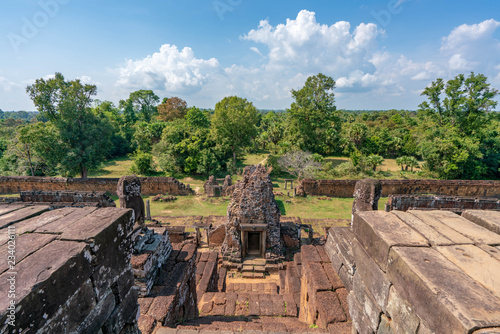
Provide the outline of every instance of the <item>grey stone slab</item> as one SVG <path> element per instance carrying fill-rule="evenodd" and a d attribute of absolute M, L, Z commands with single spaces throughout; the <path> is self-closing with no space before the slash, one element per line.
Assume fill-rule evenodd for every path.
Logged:
<path fill-rule="evenodd" d="M 411 214 L 418 218 L 430 227 L 432 228 L 442 235 L 446 236 L 446 238 L 450 239 L 453 243 L 458 244 L 473 244 L 473 241 L 469 238 L 453 229 L 436 218 L 430 215 L 429 215 L 427 211 L 415 210 L 408 210 L 407 213 Z"/>
<path fill-rule="evenodd" d="M 22 329 L 30 327 L 39 328 L 56 313 L 59 307 L 67 301 L 67 297 L 72 295 L 90 276 L 91 271 L 90 262 L 86 254 L 90 253 L 88 247 L 85 243 L 55 240 L 23 260 L 16 267 L 16 299 L 17 303 L 16 322 L 18 328 Z M 0 277 L 0 291 L 9 291 L 10 284 L 6 279 L 11 277 L 10 271 L 6 271 Z M 4 297 L 0 302 L 0 323 L 3 323 L 9 299 Z M 43 310 L 46 317 L 34 317 L 33 314 L 41 315 L 39 310 Z"/>
<path fill-rule="evenodd" d="M 455 243 L 447 237 L 439 232 L 437 230 L 430 226 L 414 215 L 408 212 L 398 211 L 396 210 L 391 212 L 407 224 L 416 230 L 429 240 L 431 245 L 451 245 Z"/>
<path fill-rule="evenodd" d="M 41 233 L 56 233 L 58 234 L 71 227 L 71 225 L 88 215 L 97 210 L 97 208 L 93 207 L 86 208 L 64 208 L 60 209 L 55 212 L 60 217 L 52 221 L 37 228 L 34 231 Z"/>
<path fill-rule="evenodd" d="M 465 210 L 462 214 L 463 217 L 491 231 L 495 233 L 500 234 L 500 211 L 476 210 Z"/>
<path fill-rule="evenodd" d="M 446 258 L 434 248 L 416 247 L 393 247 L 391 251 L 388 270 L 388 276 L 400 296 L 411 304 L 420 319 L 425 319 L 431 330 L 438 333 L 459 332 L 466 333 L 475 328 L 490 327 L 500 324 L 500 300 L 494 296 L 485 288 Z"/>
<path fill-rule="evenodd" d="M 437 250 L 449 260 L 464 271 L 469 276 L 491 291 L 494 295 L 500 298 L 500 261 L 490 255 L 482 249 L 473 245 L 457 245 L 453 246 L 446 246 L 436 247 Z"/>
<path fill-rule="evenodd" d="M 22 221 L 41 214 L 46 211 L 49 211 L 50 207 L 46 205 L 38 205 L 34 206 L 27 206 L 0 216 L 0 228 L 3 228 L 14 223 Z"/>
<path fill-rule="evenodd" d="M 381 269 L 385 272 L 387 265 L 387 261 L 390 248 L 394 246 L 429 246 L 428 240 L 419 233 L 405 223 L 395 215 L 389 212 L 377 211 L 368 211 L 364 212 L 355 212 L 353 220 L 353 231 L 356 236 L 365 249 L 375 261 Z"/>
<path fill-rule="evenodd" d="M 12 248 L 14 250 L 15 262 L 19 263 L 25 258 L 43 247 L 47 244 L 54 240 L 56 237 L 55 235 L 51 235 L 28 233 L 29 234 L 24 234 L 14 239 L 15 243 Z M 0 246 L 0 257 L 5 260 L 0 262 L 0 274 L 8 270 L 9 266 L 7 260 L 9 253 L 8 243 L 4 245 Z"/>
<path fill-rule="evenodd" d="M 401 298 L 397 292 L 394 287 L 391 287 L 387 307 L 387 311 L 390 316 L 392 320 L 392 325 L 390 326 L 394 328 L 395 333 L 404 333 L 413 334 L 417 333 L 420 324 L 420 320 L 413 310 L 412 306 L 405 300 Z"/>
<path fill-rule="evenodd" d="M 387 279 L 386 275 L 379 267 L 369 256 L 361 245 L 356 240 L 352 244 L 357 266 L 357 271 L 355 275 L 360 277 L 368 291 L 380 307 L 385 311 L 385 309 L 389 295 L 389 290 L 391 286 L 391 282 Z"/>
<path fill-rule="evenodd" d="M 470 221 L 463 217 L 448 211 L 438 210 L 433 211 L 428 211 L 426 212 L 428 215 L 436 218 L 446 225 L 469 238 L 477 244 L 500 245 L 500 234 L 497 234 L 477 224 Z"/>

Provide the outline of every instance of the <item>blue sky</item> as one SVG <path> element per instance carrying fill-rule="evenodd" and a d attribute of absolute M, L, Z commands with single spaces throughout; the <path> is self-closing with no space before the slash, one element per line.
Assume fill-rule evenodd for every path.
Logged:
<path fill-rule="evenodd" d="M 500 2 L 496 0 L 469 1 L 409 0 L 331 0 L 327 1 L 233 0 L 132 1 L 58 0 L 3 0 L 0 4 L 0 110 L 35 110 L 24 88 L 35 79 L 61 72 L 68 79 L 80 78 L 83 82 L 96 84 L 98 89 L 97 99 L 117 102 L 134 90 L 151 89 L 161 97 L 180 96 L 191 106 L 213 108 L 216 102 L 229 95 L 246 97 L 259 108 L 284 109 L 292 102 L 290 90 L 300 88 L 308 76 L 322 72 L 334 78 L 337 83 L 335 91 L 337 108 L 346 109 L 416 109 L 423 100 L 419 93 L 432 81 L 439 77 L 449 79 L 459 73 L 485 73 L 493 87 L 500 88 Z"/>

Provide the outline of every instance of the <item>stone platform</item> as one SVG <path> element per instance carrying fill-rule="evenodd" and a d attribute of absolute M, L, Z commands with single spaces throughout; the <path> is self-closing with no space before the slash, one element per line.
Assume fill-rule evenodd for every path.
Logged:
<path fill-rule="evenodd" d="M 471 212 L 465 211 L 462 216 L 446 211 L 428 211 L 410 210 L 406 212 L 398 211 L 385 212 L 377 211 L 358 212 L 354 214 L 351 238 L 346 233 L 332 229 L 330 234 L 347 243 L 338 248 L 345 262 L 354 261 L 356 270 L 352 276 L 352 289 L 348 297 L 350 313 L 358 333 L 409 333 L 500 333 L 500 235 L 494 232 L 500 221 L 500 213 L 476 210 Z M 330 246 L 330 256 L 339 254 Z"/>
<path fill-rule="evenodd" d="M 46 205 L 0 205 L 0 253 L 3 260 L 0 266 L 0 290 L 2 294 L 0 301 L 0 333 L 119 333 L 127 327 L 134 333 L 138 311 L 137 290 L 134 286 L 134 278 L 129 261 L 132 253 L 132 235 L 134 222 L 132 210 L 113 208 L 64 208 L 49 211 L 50 207 Z M 7 291 L 13 291 L 15 298 L 8 298 Z M 15 301 L 15 311 L 10 310 L 11 301 Z M 8 256 L 12 256 L 11 263 L 7 262 Z M 13 327 L 8 323 L 13 320 Z"/>

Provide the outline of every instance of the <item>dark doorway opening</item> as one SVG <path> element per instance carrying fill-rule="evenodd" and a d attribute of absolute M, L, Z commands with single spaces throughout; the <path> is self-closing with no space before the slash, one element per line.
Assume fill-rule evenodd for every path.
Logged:
<path fill-rule="evenodd" d="M 260 232 L 248 232 L 248 254 L 257 255 L 261 254 L 260 253 Z"/>

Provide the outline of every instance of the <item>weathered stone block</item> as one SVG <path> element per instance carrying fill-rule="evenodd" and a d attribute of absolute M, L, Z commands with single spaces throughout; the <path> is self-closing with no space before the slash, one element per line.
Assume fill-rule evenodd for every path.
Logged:
<path fill-rule="evenodd" d="M 450 245 L 455 243 L 445 235 L 439 232 L 434 228 L 426 223 L 416 216 L 408 212 L 398 211 L 390 211 L 395 215 L 407 224 L 416 230 L 421 234 L 428 240 L 431 245 Z"/>
<path fill-rule="evenodd" d="M 318 327 L 326 329 L 329 323 L 341 322 L 345 322 L 347 319 L 343 309 L 334 291 L 322 291 L 317 293 L 317 318 L 316 323 Z"/>
<path fill-rule="evenodd" d="M 357 181 L 355 187 L 353 197 L 355 198 L 352 209 L 352 215 L 356 212 L 365 211 L 378 210 L 378 201 L 380 197 L 382 192 L 382 188 L 381 184 L 379 180 L 371 179 L 366 179 Z"/>
<path fill-rule="evenodd" d="M 89 258 L 90 252 L 86 244 L 77 242 L 55 240 L 39 250 L 16 265 L 16 287 L 15 291 L 17 304 L 16 315 L 16 325 L 18 329 L 33 328 L 39 328 L 56 313 L 60 306 L 64 304 L 67 300 L 90 276 L 91 270 Z M 10 281 L 7 280 L 11 275 L 8 271 L 0 276 L 0 291 L 10 291 Z M 2 313 L 0 317 L 0 323 L 5 323 L 9 298 L 2 298 L 0 302 L 0 309 Z M 44 310 L 45 318 L 40 314 L 39 310 Z"/>
<path fill-rule="evenodd" d="M 450 261 L 465 272 L 469 276 L 491 291 L 497 298 L 500 298 L 500 261 L 478 247 L 471 245 L 456 245 L 454 246 L 448 246 L 436 247 L 436 249 Z"/>
<path fill-rule="evenodd" d="M 377 303 L 364 284 L 360 276 L 356 273 L 353 280 L 353 291 L 356 298 L 359 303 L 363 309 L 364 315 L 369 323 L 372 330 L 376 331 L 382 311 L 382 307 L 379 305 Z"/>
<path fill-rule="evenodd" d="M 357 269 L 356 275 L 359 275 L 359 277 L 378 305 L 385 311 L 391 283 L 387 278 L 386 275 L 379 267 L 369 256 L 359 242 L 353 241 L 352 245 L 354 253 Z"/>
<path fill-rule="evenodd" d="M 317 262 L 321 262 L 321 258 L 317 251 L 315 246 L 311 245 L 302 245 L 301 248 L 301 260 L 305 263 Z"/>
<path fill-rule="evenodd" d="M 399 219 L 398 217 L 391 213 L 380 211 L 367 211 L 354 214 L 353 223 L 353 231 L 362 245 L 375 261 L 381 269 L 385 272 L 387 265 L 387 261 L 390 248 L 395 245 L 416 246 L 429 246 L 428 241 L 423 236 Z"/>
<path fill-rule="evenodd" d="M 401 298 L 394 287 L 391 287 L 387 307 L 387 311 L 390 316 L 392 320 L 391 327 L 395 328 L 394 329 L 395 333 L 404 333 L 413 334 L 417 333 L 420 324 L 420 320 L 413 310 L 412 306 L 405 300 Z"/>
<path fill-rule="evenodd" d="M 407 333 L 409 334 L 411 332 L 399 332 L 394 330 L 393 327 L 393 321 L 392 321 L 383 314 L 382 313 L 379 326 L 377 332 L 377 334 L 392 334 L 403 333 Z"/>
<path fill-rule="evenodd" d="M 437 219 L 444 224 L 457 231 L 464 235 L 475 243 L 477 244 L 500 245 L 500 234 L 495 233 L 479 225 L 468 220 L 463 217 L 448 211 L 438 210 L 431 211 L 425 211 L 426 215 Z"/>
<path fill-rule="evenodd" d="M 495 326 L 500 322 L 500 302 L 498 298 L 492 298 L 492 294 L 462 271 L 434 249 L 419 247 L 393 247 L 391 251 L 388 272 L 388 276 L 399 295 L 410 303 L 420 319 L 425 319 L 430 329 L 436 332 L 467 332 L 473 328 Z"/>
<path fill-rule="evenodd" d="M 352 318 L 353 324 L 355 328 L 359 334 L 373 334 L 374 330 L 371 327 L 371 323 L 365 313 L 363 306 L 359 303 L 354 294 L 354 292 L 350 292 L 348 296 L 349 312 Z"/>
<path fill-rule="evenodd" d="M 495 233 L 500 234 L 500 212 L 496 211 L 474 210 L 467 210 L 462 213 L 462 217 L 463 217 L 491 231 Z"/>

